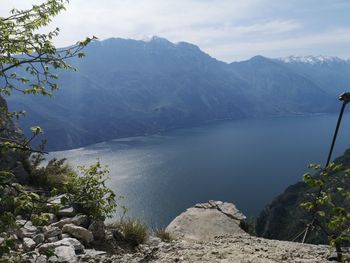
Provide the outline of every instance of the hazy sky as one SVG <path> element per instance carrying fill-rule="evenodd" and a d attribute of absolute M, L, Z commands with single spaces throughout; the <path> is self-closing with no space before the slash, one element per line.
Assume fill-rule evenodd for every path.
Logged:
<path fill-rule="evenodd" d="M 57 45 L 62 46 L 69 45 L 87 36 L 95 35 L 101 39 L 116 37 L 138 39 L 143 39 L 155 35 L 166 38 L 173 42 L 186 41 L 197 45 L 203 50 L 214 57 L 228 62 L 246 59 L 258 54 L 270 57 L 278 57 L 292 55 L 326 55 L 350 58 L 350 0 L 70 0 L 67 10 L 54 19 L 52 26 L 61 28 L 61 35 L 56 41 Z M 41 3 L 43 0 L 0 0 L 0 16 L 6 16 L 11 8 L 25 8 L 34 3 Z"/>

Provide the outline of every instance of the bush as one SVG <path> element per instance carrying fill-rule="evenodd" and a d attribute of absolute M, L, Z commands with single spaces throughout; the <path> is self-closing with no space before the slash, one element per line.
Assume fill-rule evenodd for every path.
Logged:
<path fill-rule="evenodd" d="M 62 198 L 63 203 L 68 203 L 73 205 L 78 212 L 87 215 L 96 220 L 104 220 L 113 216 L 117 206 L 116 201 L 116 195 L 111 189 L 106 186 L 105 181 L 107 180 L 106 175 L 109 171 L 101 167 L 100 161 L 88 167 L 80 166 L 80 174 L 70 173 L 64 186 L 64 192 L 67 193 L 67 198 Z"/>

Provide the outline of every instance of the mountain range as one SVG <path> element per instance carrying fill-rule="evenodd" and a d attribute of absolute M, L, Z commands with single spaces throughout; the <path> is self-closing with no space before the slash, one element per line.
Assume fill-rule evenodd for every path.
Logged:
<path fill-rule="evenodd" d="M 24 96 L 17 94 L 6 98 L 12 110 L 26 110 L 27 116 L 19 121 L 24 130 L 28 131 L 30 126 L 39 125 L 46 131 L 45 136 L 48 140 L 47 150 L 60 150 L 78 147 L 110 139 L 148 134 L 176 128 L 193 126 L 216 120 L 250 118 L 304 114 L 327 113 L 338 111 L 339 105 L 336 97 L 350 85 L 350 61 L 329 57 L 292 57 L 281 59 L 272 59 L 261 56 L 256 56 L 246 61 L 226 63 L 213 58 L 194 45 L 185 42 L 173 43 L 163 38 L 155 37 L 148 41 L 115 38 L 93 42 L 85 49 L 86 57 L 82 59 L 73 59 L 68 61 L 77 68 L 77 72 L 60 72 L 58 83 L 61 89 L 51 98 L 36 96 Z"/>

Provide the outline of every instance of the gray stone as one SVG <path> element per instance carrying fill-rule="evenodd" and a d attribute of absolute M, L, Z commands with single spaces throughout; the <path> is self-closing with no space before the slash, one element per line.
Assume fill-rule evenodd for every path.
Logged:
<path fill-rule="evenodd" d="M 100 251 L 93 249 L 85 249 L 84 252 L 83 257 L 87 257 L 94 258 L 98 256 L 105 255 L 108 253 L 104 251 Z"/>
<path fill-rule="evenodd" d="M 47 263 L 47 257 L 44 255 L 38 255 L 34 257 L 31 261 L 31 262 L 36 263 Z"/>
<path fill-rule="evenodd" d="M 47 227 L 45 228 L 44 229 L 44 234 L 46 238 L 54 237 L 59 236 L 62 234 L 62 230 L 58 227 Z"/>
<path fill-rule="evenodd" d="M 88 219 L 89 218 L 85 215 L 77 215 L 72 218 L 66 218 L 59 221 L 50 225 L 52 227 L 57 227 L 62 228 L 64 225 L 69 224 L 73 224 L 79 226 L 80 226 L 86 223 Z"/>
<path fill-rule="evenodd" d="M 211 240 L 218 236 L 245 234 L 245 232 L 240 228 L 241 220 L 245 219 L 245 216 L 232 204 L 219 201 L 209 201 L 208 203 L 202 204 L 198 204 L 193 207 L 188 209 L 183 213 L 177 217 L 170 223 L 166 229 L 166 231 L 176 238 L 181 238 L 197 240 Z"/>
<path fill-rule="evenodd" d="M 27 220 L 21 219 L 17 219 L 15 223 L 20 227 L 22 227 L 29 221 Z"/>
<path fill-rule="evenodd" d="M 55 237 L 51 237 L 47 238 L 47 242 L 52 243 L 52 242 L 56 242 L 60 240 L 58 236 L 53 236 Z"/>
<path fill-rule="evenodd" d="M 39 251 L 40 253 L 48 251 L 48 250 L 53 249 L 60 246 L 70 246 L 74 248 L 76 252 L 81 252 L 84 250 L 84 246 L 78 240 L 74 238 L 65 238 L 56 242 L 43 244 L 39 247 Z"/>
<path fill-rule="evenodd" d="M 67 207 L 69 208 L 65 208 L 58 211 L 58 215 L 61 217 L 72 217 L 76 215 L 76 212 L 73 207 Z"/>
<path fill-rule="evenodd" d="M 105 240 L 106 237 L 105 232 L 105 225 L 103 221 L 93 221 L 90 225 L 88 229 L 90 231 L 91 231 L 95 240 Z"/>
<path fill-rule="evenodd" d="M 74 248 L 70 246 L 59 246 L 54 249 L 54 253 L 57 258 L 57 262 L 64 263 L 71 263 L 78 262 L 78 260 L 76 256 Z"/>
<path fill-rule="evenodd" d="M 160 238 L 152 236 L 150 236 L 147 242 L 147 245 L 155 247 L 159 245 L 162 241 Z"/>
<path fill-rule="evenodd" d="M 40 233 L 40 234 L 35 235 L 33 238 L 34 241 L 37 245 L 43 243 L 45 241 L 45 237 L 44 234 Z"/>
<path fill-rule="evenodd" d="M 233 218 L 233 219 L 242 220 L 240 221 L 246 220 L 246 216 L 239 211 L 235 206 L 234 204 L 225 202 L 226 203 L 218 204 L 217 206 L 220 211 L 229 216 Z"/>
<path fill-rule="evenodd" d="M 63 233 L 67 233 L 78 239 L 84 241 L 82 242 L 88 243 L 92 242 L 94 238 L 92 232 L 82 227 L 74 225 L 75 224 L 67 224 L 69 225 L 64 225 L 62 229 Z"/>
<path fill-rule="evenodd" d="M 30 238 L 25 237 L 24 239 L 23 237 L 23 246 L 24 250 L 29 251 L 33 250 L 36 246 L 36 244 L 34 240 Z"/>
<path fill-rule="evenodd" d="M 22 239 L 26 237 L 32 237 L 38 233 L 39 232 L 37 227 L 34 226 L 31 221 L 27 221 L 17 232 L 18 237 Z M 21 221 L 23 220 L 18 220 Z M 21 223 L 23 223 L 22 221 Z"/>
<path fill-rule="evenodd" d="M 67 238 L 71 238 L 72 236 L 66 233 L 65 233 L 61 235 L 62 239 Z"/>

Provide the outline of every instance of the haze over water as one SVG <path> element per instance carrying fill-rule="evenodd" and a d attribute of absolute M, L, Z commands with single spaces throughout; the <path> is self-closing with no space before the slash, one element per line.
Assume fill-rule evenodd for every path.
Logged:
<path fill-rule="evenodd" d="M 118 139 L 72 150 L 51 153 L 49 157 L 67 158 L 73 166 L 91 164 L 98 159 L 109 166 L 111 179 L 107 184 L 125 198 L 119 202 L 128 206 L 129 210 L 128 215 L 142 219 L 152 226 L 165 226 L 177 215 L 195 203 L 204 202 L 212 199 L 232 202 L 248 216 L 256 216 L 264 206 L 291 184 L 299 181 L 307 170 L 307 165 L 312 162 L 324 164 L 326 159 L 337 119 L 337 115 L 320 115 L 303 117 L 288 117 L 246 120 L 216 123 L 194 128 L 176 130 L 158 135 Z M 350 145 L 350 115 L 345 114 L 334 152 L 333 157 L 341 155 Z"/>

